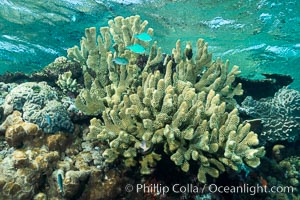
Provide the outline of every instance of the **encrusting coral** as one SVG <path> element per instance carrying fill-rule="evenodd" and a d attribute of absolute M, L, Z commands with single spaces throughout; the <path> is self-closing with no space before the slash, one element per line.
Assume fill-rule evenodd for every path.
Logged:
<path fill-rule="evenodd" d="M 45 133 L 35 124 L 24 122 L 19 111 L 15 111 L 10 115 L 6 119 L 0 126 L 0 130 L 5 132 L 6 143 L 1 142 L 0 159 L 0 199 L 17 199 L 21 200 L 36 199 L 80 199 L 104 199 L 108 199 L 121 193 L 115 189 L 120 187 L 121 179 L 119 173 L 111 174 L 108 169 L 104 175 L 106 166 L 101 155 L 102 150 L 98 147 L 94 148 L 94 144 L 84 140 L 86 133 L 82 136 L 78 126 L 77 125 L 72 136 L 61 132 L 50 135 Z M 59 186 L 58 176 L 58 172 L 63 176 Z M 106 190 L 98 190 L 102 188 Z"/>
<path fill-rule="evenodd" d="M 137 63 L 149 44 L 149 40 L 145 41 L 141 40 L 140 34 L 152 36 L 154 31 L 150 27 L 145 34 L 146 21 L 141 22 L 139 15 L 126 18 L 118 17 L 109 22 L 109 27 L 100 28 L 101 36 L 96 40 L 96 28 L 86 28 L 86 37 L 82 39 L 80 51 L 77 46 L 68 50 L 69 57 L 74 59 L 81 63 L 84 72 L 85 86 L 77 98 L 76 106 L 87 114 L 92 115 L 102 114 L 102 120 L 94 118 L 91 122 L 89 136 L 90 140 L 100 140 L 108 145 L 103 155 L 108 163 L 115 162 L 119 157 L 123 160 L 126 167 L 136 166 L 140 163 L 142 174 L 150 174 L 152 169 L 161 158 L 162 153 L 169 155 L 171 160 L 185 172 L 189 171 L 191 162 L 195 162 L 199 165 L 198 180 L 203 183 L 207 182 L 206 174 L 217 178 L 227 165 L 234 170 L 239 170 L 244 163 L 252 167 L 257 167 L 260 163 L 260 159 L 265 152 L 263 147 L 254 148 L 259 144 L 257 135 L 250 130 L 250 124 L 240 122 L 238 115 L 238 110 L 234 108 L 236 103 L 233 97 L 242 94 L 241 84 L 233 85 L 236 75 L 240 73 L 237 66 L 233 66 L 230 72 L 228 60 L 224 63 L 219 59 L 212 61 L 212 55 L 208 53 L 208 44 L 202 39 L 198 39 L 196 54 L 192 49 L 192 44 L 188 42 L 183 52 L 179 39 L 172 52 L 172 56 L 162 56 L 160 48 L 156 48 L 156 42 L 153 43 L 146 61 L 143 65 Z M 163 145 L 163 152 L 158 150 Z M 114 52 L 110 51 L 112 45 Z"/>
<path fill-rule="evenodd" d="M 39 130 L 39 127 L 35 124 L 27 122 L 24 122 L 19 111 L 15 111 L 10 115 L 6 118 L 6 119 L 0 126 L 0 130 L 5 130 L 5 138 L 8 144 L 11 146 L 16 148 L 21 146 L 26 142 L 28 143 L 29 141 L 32 142 L 31 140 L 35 137 L 36 137 L 42 134 Z"/>
<path fill-rule="evenodd" d="M 254 118 L 258 118 L 262 120 L 263 128 L 261 135 L 261 138 L 267 141 L 273 142 L 280 141 L 284 141 L 293 142 L 299 140 L 300 122 L 300 92 L 296 90 L 290 89 L 284 87 L 277 92 L 274 96 L 274 98 L 263 98 L 259 100 L 255 100 L 249 96 L 243 101 L 241 106 L 239 110 Z"/>

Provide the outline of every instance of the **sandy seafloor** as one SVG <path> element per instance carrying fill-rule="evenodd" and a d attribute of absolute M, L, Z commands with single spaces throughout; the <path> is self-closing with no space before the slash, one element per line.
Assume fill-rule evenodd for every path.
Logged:
<path fill-rule="evenodd" d="M 300 199 L 300 154 L 299 150 L 300 114 L 300 2 L 296 0 L 273 1 L 269 0 L 241 1 L 175 0 L 69 0 L 35 1 L 1 0 L 0 5 L 0 156 L 0 199 L 44 199 L 52 200 L 65 199 L 93 200 L 100 199 L 217 199 L 282 199 L 293 200 Z M 240 76 L 245 83 L 244 96 L 236 99 L 242 121 L 249 120 L 260 141 L 260 146 L 265 146 L 265 153 L 258 168 L 252 168 L 245 164 L 240 165 L 237 171 L 228 168 L 217 178 L 208 177 L 208 183 L 204 184 L 197 181 L 196 171 L 194 162 L 189 173 L 184 173 L 167 158 L 155 167 L 150 175 L 140 175 L 138 166 L 129 170 L 119 166 L 119 162 L 105 165 L 102 144 L 88 139 L 90 120 L 95 116 L 99 119 L 103 119 L 100 113 L 91 116 L 77 109 L 74 102 L 78 91 L 64 91 L 59 89 L 52 78 L 57 77 L 60 71 L 51 72 L 51 67 L 60 62 L 74 73 L 80 74 L 78 69 L 79 64 L 55 59 L 61 56 L 67 57 L 67 49 L 79 44 L 86 27 L 107 27 L 107 21 L 119 16 L 127 17 L 138 14 L 142 20 L 147 20 L 154 31 L 153 39 L 165 54 L 171 54 L 177 40 L 180 39 L 183 49 L 189 40 L 195 51 L 197 38 L 203 38 L 209 45 L 208 51 L 213 54 L 213 61 L 220 57 L 223 61 L 230 60 L 230 68 L 236 64 L 241 72 Z M 209 185 L 253 188 L 245 194 L 219 191 L 210 192 Z M 198 192 L 186 191 L 162 193 L 163 188 L 171 190 L 175 184 L 182 186 L 183 190 L 193 186 Z M 255 186 L 279 189 L 276 192 L 253 192 Z M 45 80 L 50 86 L 39 83 L 30 83 L 26 86 L 20 86 L 22 82 Z M 20 80 L 11 78 L 17 72 L 26 73 L 28 77 L 20 76 Z M 150 190 L 136 192 L 139 184 Z M 126 191 L 129 183 L 133 188 L 133 192 Z M 79 83 L 83 88 L 83 78 L 77 77 Z M 33 79 L 29 80 L 30 73 L 36 73 Z M 293 192 L 287 191 L 288 187 L 293 188 Z M 7 72 L 12 73 L 8 76 L 2 76 Z M 267 79 L 261 74 L 269 74 Z M 46 78 L 35 72 L 41 72 Z M 147 55 L 151 49 L 146 49 Z"/>

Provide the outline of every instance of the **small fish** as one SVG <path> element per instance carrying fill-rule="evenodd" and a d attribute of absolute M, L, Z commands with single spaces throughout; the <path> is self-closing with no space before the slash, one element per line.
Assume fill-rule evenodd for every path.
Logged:
<path fill-rule="evenodd" d="M 46 120 L 49 126 L 50 124 L 51 126 L 51 119 L 49 115 L 45 115 Z"/>
<path fill-rule="evenodd" d="M 128 46 L 125 48 L 135 53 L 141 54 L 145 53 L 145 49 L 142 45 L 138 44 L 136 44 Z"/>
<path fill-rule="evenodd" d="M 266 179 L 264 179 L 261 175 L 259 178 L 260 182 L 263 187 L 267 187 L 268 185 L 268 183 Z"/>
<path fill-rule="evenodd" d="M 60 193 L 63 193 L 63 176 L 61 172 L 58 172 L 57 175 L 57 181 Z"/>
<path fill-rule="evenodd" d="M 76 21 L 76 16 L 74 14 L 71 18 L 71 21 L 74 22 Z"/>
<path fill-rule="evenodd" d="M 143 140 L 140 145 L 140 152 L 142 155 L 146 155 L 152 152 L 153 148 L 152 144 L 151 146 L 147 146 L 147 144 L 145 140 Z"/>
<path fill-rule="evenodd" d="M 142 41 L 149 42 L 152 40 L 152 37 L 148 34 L 144 32 L 143 33 L 134 35 L 134 38 L 136 38 Z"/>
<path fill-rule="evenodd" d="M 247 178 L 251 171 L 251 169 L 243 163 L 241 165 L 241 170 L 245 172 L 245 177 Z"/>
<path fill-rule="evenodd" d="M 145 140 L 143 140 L 140 147 L 141 147 L 141 150 L 142 148 L 144 152 L 147 151 L 147 146 Z"/>
<path fill-rule="evenodd" d="M 121 65 L 125 65 L 129 63 L 129 61 L 125 58 L 117 57 L 113 59 L 113 63 L 114 62 L 117 64 Z"/>

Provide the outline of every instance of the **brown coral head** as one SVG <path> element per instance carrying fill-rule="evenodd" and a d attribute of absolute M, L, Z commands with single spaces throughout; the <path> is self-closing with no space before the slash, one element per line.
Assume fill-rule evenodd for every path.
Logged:
<path fill-rule="evenodd" d="M 22 125 L 20 124 L 14 124 L 16 125 L 9 126 L 6 131 L 5 134 L 5 138 L 9 146 L 17 148 L 21 147 L 23 144 L 23 140 L 26 134 L 26 133 Z"/>

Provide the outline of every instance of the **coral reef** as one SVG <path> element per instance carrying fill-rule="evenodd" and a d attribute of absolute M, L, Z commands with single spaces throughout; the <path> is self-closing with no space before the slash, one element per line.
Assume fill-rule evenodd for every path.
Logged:
<path fill-rule="evenodd" d="M 5 98 L 10 91 L 15 87 L 18 86 L 14 83 L 8 84 L 3 83 L 5 82 L 0 82 L 0 92 L 1 90 L 0 97 L 0 106 L 5 102 Z"/>
<path fill-rule="evenodd" d="M 76 106 L 86 114 L 95 115 L 102 113 L 103 121 L 95 118 L 91 120 L 90 132 L 88 136 L 91 140 L 99 140 L 109 145 L 103 154 L 107 162 L 111 163 L 121 157 L 126 167 L 136 166 L 140 162 L 141 174 L 150 174 L 152 169 L 161 158 L 161 152 L 155 152 L 159 146 L 164 146 L 164 153 L 170 156 L 171 160 L 185 172 L 189 171 L 192 160 L 199 164 L 198 180 L 203 183 L 207 182 L 206 174 L 216 178 L 225 170 L 225 165 L 238 171 L 243 163 L 256 168 L 260 163 L 260 159 L 264 154 L 264 147 L 255 148 L 259 143 L 256 134 L 250 130 L 250 124 L 240 122 L 237 109 L 234 109 L 236 103 L 233 97 L 242 94 L 241 84 L 233 85 L 236 76 L 240 73 L 237 66 L 233 66 L 230 72 L 228 60 L 224 63 L 219 59 L 212 61 L 212 55 L 207 52 L 208 46 L 202 38 L 197 41 L 197 50 L 193 57 L 192 43 L 188 43 L 183 51 L 179 40 L 172 52 L 172 56 L 167 56 L 163 59 L 160 48 L 156 48 L 156 41 L 152 45 L 147 61 L 142 65 L 136 64 L 140 55 L 148 45 L 150 39 L 146 42 L 139 39 L 144 37 L 144 31 L 147 21 L 141 22 L 139 15 L 126 18 L 118 17 L 108 22 L 109 26 L 100 28 L 101 36 L 96 39 L 96 31 L 94 27 L 85 29 L 85 37 L 81 41 L 81 50 L 76 46 L 68 50 L 68 56 L 79 62 L 82 66 L 85 82 L 85 87 L 80 93 L 76 100 Z M 153 34 L 153 29 L 149 28 L 147 32 L 149 36 Z M 164 70 L 157 70 L 158 65 L 163 65 Z M 115 49 L 114 53 L 109 51 L 111 46 Z M 109 33 L 113 36 L 113 45 Z"/>
<path fill-rule="evenodd" d="M 23 83 L 12 89 L 6 97 L 3 106 L 5 115 L 9 114 L 14 110 L 23 111 L 23 119 L 29 122 L 37 124 L 44 132 L 49 133 L 54 133 L 60 130 L 68 132 L 73 132 L 74 126 L 70 118 L 66 109 L 58 100 L 58 95 L 52 87 L 48 86 L 46 82 L 27 82 Z"/>
<path fill-rule="evenodd" d="M 40 135 L 39 128 L 36 124 L 25 122 L 23 121 L 21 117 L 21 113 L 19 111 L 15 111 L 10 115 L 8 116 L 1 126 L 1 129 L 5 129 L 5 138 L 9 146 L 15 147 L 17 148 L 23 145 L 24 142 L 28 142 L 28 141 L 32 142 L 31 140 L 36 137 Z"/>
<path fill-rule="evenodd" d="M 272 154 L 273 158 L 277 161 L 281 161 L 283 159 L 282 156 L 282 152 L 286 147 L 283 145 L 277 144 L 273 146 L 272 150 Z"/>
<path fill-rule="evenodd" d="M 293 78 L 289 75 L 279 74 L 269 74 L 263 73 L 261 75 L 265 78 L 261 79 L 254 79 L 243 77 L 240 76 L 236 77 L 236 82 L 241 83 L 243 87 L 244 92 L 243 95 L 238 97 L 238 98 L 243 100 L 248 96 L 250 96 L 256 99 L 271 97 L 273 97 L 276 92 L 280 89 L 286 86 L 287 86 L 293 82 Z"/>
<path fill-rule="evenodd" d="M 109 21 L 109 27 L 104 27 L 100 28 L 101 36 L 96 37 L 96 28 L 92 27 L 85 30 L 85 36 L 81 42 L 81 50 L 76 46 L 72 48 L 68 49 L 68 57 L 78 61 L 82 67 L 85 87 L 76 98 L 76 106 L 86 114 L 89 115 L 97 115 L 101 113 L 105 110 L 105 105 L 110 104 L 119 103 L 121 94 L 131 87 L 137 79 L 137 71 L 140 71 L 136 63 L 141 54 L 135 53 L 134 50 L 126 48 L 133 45 L 139 45 L 143 48 L 147 47 L 149 42 L 142 41 L 134 37 L 137 34 L 144 32 L 147 21 L 141 21 L 139 16 L 132 16 L 127 18 L 117 17 L 113 20 Z M 162 61 L 160 49 L 158 49 L 157 56 L 149 58 L 148 63 L 148 67 Z M 127 64 L 125 66 L 118 64 L 117 60 L 125 60 Z M 150 27 L 147 31 L 148 35 L 152 35 L 153 30 Z M 115 49 L 114 53 L 110 51 L 111 46 Z M 113 37 L 113 40 L 111 39 L 110 33 Z M 112 40 L 114 44 L 112 45 Z"/>
<path fill-rule="evenodd" d="M 57 58 L 54 61 L 40 71 L 32 74 L 30 77 L 32 80 L 39 81 L 47 81 L 47 83 L 52 83 L 50 84 L 51 86 L 55 85 L 53 80 L 57 80 L 60 75 L 65 73 L 66 72 L 70 71 L 72 74 L 73 78 L 77 78 L 79 79 L 81 75 L 82 77 L 80 65 L 76 62 L 69 60 L 65 57 L 62 56 Z"/>
<path fill-rule="evenodd" d="M 70 71 L 68 71 L 64 73 L 60 75 L 59 74 L 58 81 L 55 83 L 65 92 L 73 92 L 73 93 L 77 91 L 78 89 L 78 85 L 76 79 L 72 79 L 72 72 Z"/>
<path fill-rule="evenodd" d="M 249 96 L 243 101 L 239 110 L 245 113 L 249 116 L 254 118 L 258 118 L 262 120 L 263 128 L 262 132 L 260 135 L 261 139 L 266 140 L 271 142 L 282 141 L 286 140 L 290 142 L 296 141 L 299 137 L 300 125 L 300 92 L 295 90 L 286 88 L 282 88 L 275 94 L 274 98 L 264 98 L 259 100 L 255 100 Z"/>
<path fill-rule="evenodd" d="M 17 83 L 22 84 L 20 83 L 29 82 L 43 82 L 43 81 L 47 82 L 50 86 L 56 86 L 55 82 L 61 74 L 70 71 L 72 72 L 72 77 L 77 79 L 79 83 L 80 82 L 82 81 L 82 71 L 79 63 L 69 60 L 68 61 L 66 57 L 61 56 L 61 57 L 56 58 L 53 62 L 46 66 L 40 71 L 35 72 L 31 74 L 27 74 L 23 72 L 18 72 L 14 73 L 6 72 L 5 73 L 0 75 L 0 82 L 16 84 Z"/>
<path fill-rule="evenodd" d="M 36 104 L 24 104 L 23 111 L 24 109 L 23 117 L 25 120 L 36 124 L 46 133 L 54 133 L 58 131 L 63 131 L 71 133 L 74 129 L 74 127 L 73 123 L 70 118 L 68 113 L 63 105 L 63 104 L 56 100 L 52 100 L 50 101 L 49 101 L 42 107 Z"/>
<path fill-rule="evenodd" d="M 4 105 L 4 112 L 6 115 L 10 114 L 13 110 L 17 110 L 22 111 L 23 107 L 26 102 L 35 104 L 42 105 L 51 100 L 57 99 L 58 98 L 56 93 L 53 89 L 53 88 L 49 87 L 46 82 L 41 82 L 37 83 L 33 82 L 28 82 L 21 84 L 16 87 L 12 90 L 10 92 L 6 97 Z"/>
<path fill-rule="evenodd" d="M 299 185 L 300 171 L 300 157 L 298 156 L 294 156 L 286 158 L 279 163 L 279 166 L 282 167 L 283 171 L 285 171 L 285 177 L 288 181 L 288 184 L 286 185 L 290 185 L 296 188 L 299 188 L 300 184 Z"/>
<path fill-rule="evenodd" d="M 24 122 L 19 111 L 15 111 L 9 115 L 1 126 L 4 130 L 7 143 L 2 147 L 3 142 L 1 140 L 0 159 L 0 199 L 16 199 L 20 200 L 35 199 L 108 199 L 120 195 L 120 189 L 123 179 L 120 178 L 120 172 L 113 170 L 109 170 L 103 160 L 102 154 L 103 150 L 96 146 L 96 144 L 85 140 L 87 131 L 85 131 L 76 126 L 73 136 L 58 132 L 52 135 L 46 134 L 35 124 Z M 58 174 L 62 175 L 61 186 L 58 180 Z"/>
<path fill-rule="evenodd" d="M 1 191 L 0 195 L 1 199 L 7 199 L 5 198 L 22 200 L 31 199 L 37 190 L 39 186 L 43 183 L 43 176 L 48 173 L 51 169 L 52 165 L 51 163 L 55 163 L 59 157 L 57 152 L 44 152 L 44 149 L 37 148 L 25 151 L 17 150 L 12 155 L 8 156 L 1 161 L 0 173 L 0 185 Z"/>
<path fill-rule="evenodd" d="M 190 41 L 182 48 L 181 40 L 177 41 L 171 55 L 162 54 L 156 42 L 152 42 L 153 28 L 146 29 L 147 21 L 142 21 L 138 15 L 125 18 L 119 16 L 108 22 L 108 27 L 102 27 L 98 37 L 95 28 L 87 28 L 80 47 L 74 47 L 68 50 L 69 60 L 61 56 L 48 66 L 48 72 L 58 79 L 57 83 L 62 90 L 57 92 L 45 82 L 29 82 L 18 85 L 12 84 L 0 84 L 4 92 L 0 94 L 0 199 L 53 199 L 83 199 L 194 199 L 299 199 L 299 156 L 287 155 L 286 151 L 292 147 L 283 142 L 276 143 L 263 160 L 265 148 L 259 145 L 259 138 L 248 121 L 241 121 L 235 97 L 243 94 L 242 86 L 236 78 L 240 72 L 237 66 L 230 67 L 228 61 L 223 62 L 218 58 L 212 61 L 212 54 L 208 52 L 208 44 L 202 39 L 198 39 L 195 51 Z M 294 131 L 299 132 L 299 92 L 283 88 L 271 99 L 254 100 L 249 97 L 245 100 L 240 110 L 252 117 L 260 117 L 263 123 L 263 130 L 275 128 L 279 132 L 281 126 L 289 135 L 280 137 L 292 137 L 291 141 L 296 141 L 297 137 Z M 252 185 L 283 186 L 292 185 L 296 192 L 292 194 L 275 193 L 259 194 L 254 197 L 248 194 L 228 194 L 220 193 L 210 194 L 207 190 L 200 194 L 176 193 L 163 194 L 155 191 L 124 193 L 125 184 L 168 185 L 192 183 L 205 189 L 205 183 L 212 183 L 219 185 Z"/>

